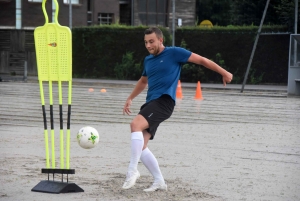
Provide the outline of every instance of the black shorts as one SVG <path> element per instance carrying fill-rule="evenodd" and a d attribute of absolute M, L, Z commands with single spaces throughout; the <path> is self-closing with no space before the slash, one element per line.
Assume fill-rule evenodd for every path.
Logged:
<path fill-rule="evenodd" d="M 174 109 L 175 103 L 173 99 L 168 95 L 165 94 L 163 95 L 157 99 L 151 101 L 141 106 L 139 114 L 141 114 L 147 121 L 150 127 L 146 129 L 151 135 L 150 141 L 154 138 L 156 131 L 160 123 L 169 118 L 172 114 Z"/>

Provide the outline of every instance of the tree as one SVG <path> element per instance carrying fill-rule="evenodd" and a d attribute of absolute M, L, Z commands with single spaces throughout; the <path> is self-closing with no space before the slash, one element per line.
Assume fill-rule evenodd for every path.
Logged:
<path fill-rule="evenodd" d="M 294 29 L 295 11 L 295 1 L 293 0 L 280 0 L 280 4 L 276 6 L 275 7 L 276 13 L 278 14 L 280 23 L 282 24 L 286 24 L 289 28 L 290 31 L 293 31 Z M 298 28 L 299 26 L 300 22 L 299 14 L 298 17 Z M 299 11 L 299 6 L 298 9 Z"/>
<path fill-rule="evenodd" d="M 233 0 L 197 0 L 196 5 L 197 9 L 196 13 L 197 11 L 198 24 L 199 24 L 204 20 L 210 20 L 213 24 L 214 25 L 226 26 L 230 20 L 230 5 L 232 1 Z"/>
<path fill-rule="evenodd" d="M 233 0 L 231 6 L 231 24 L 236 25 L 256 25 L 256 26 L 260 25 L 261 20 L 267 1 L 268 0 L 259 0 L 255 1 L 251 0 Z M 275 8 L 279 5 L 281 0 L 272 0 L 269 4 L 264 22 L 264 24 L 269 24 L 274 25 L 283 24 L 279 21 L 279 17 L 277 12 Z"/>
<path fill-rule="evenodd" d="M 230 25 L 260 25 L 261 20 L 267 1 L 267 0 L 207 0 L 197 0 L 196 9 L 198 21 L 198 25 L 202 20 L 209 20 L 215 25 L 225 26 Z M 274 25 L 286 25 L 288 18 L 289 24 L 293 21 L 294 7 L 294 0 L 271 0 L 269 4 L 266 16 L 263 24 Z"/>

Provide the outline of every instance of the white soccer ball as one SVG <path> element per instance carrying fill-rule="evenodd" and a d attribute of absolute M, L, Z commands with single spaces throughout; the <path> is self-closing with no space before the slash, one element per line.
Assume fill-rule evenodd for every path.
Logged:
<path fill-rule="evenodd" d="M 87 126 L 80 129 L 77 134 L 77 139 L 78 143 L 81 147 L 85 149 L 89 149 L 94 148 L 99 141 L 99 135 L 96 129 L 92 127 L 88 126 Z"/>

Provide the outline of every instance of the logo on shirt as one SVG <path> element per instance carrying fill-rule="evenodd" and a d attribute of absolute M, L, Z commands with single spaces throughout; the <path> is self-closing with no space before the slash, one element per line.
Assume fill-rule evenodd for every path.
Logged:
<path fill-rule="evenodd" d="M 148 117 L 150 118 L 153 114 L 152 112 Z"/>
<path fill-rule="evenodd" d="M 164 61 L 162 60 L 159 62 L 162 63 Z"/>

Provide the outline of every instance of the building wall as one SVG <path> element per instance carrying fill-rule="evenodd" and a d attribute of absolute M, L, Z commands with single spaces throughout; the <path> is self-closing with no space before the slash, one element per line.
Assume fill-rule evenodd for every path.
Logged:
<path fill-rule="evenodd" d="M 133 16 L 133 21 L 134 21 L 133 25 L 136 26 L 141 25 L 141 23 L 138 16 L 139 16 L 138 13 L 138 2 L 139 4 L 138 0 L 134 0 L 133 3 L 134 4 L 133 7 L 134 8 L 133 11 L 134 9 Z"/>
<path fill-rule="evenodd" d="M 196 17 L 196 0 L 175 0 L 175 25 L 178 26 L 178 19 L 181 18 L 182 20 L 182 26 L 193 26 L 195 25 Z M 172 27 L 173 15 L 173 6 L 172 2 L 174 1 L 171 1 L 169 5 L 170 5 L 169 23 L 169 27 Z"/>
<path fill-rule="evenodd" d="M 38 26 L 41 26 L 45 24 L 45 18 L 42 9 L 42 3 L 38 2 L 28 2 L 28 0 L 22 0 L 22 28 L 29 27 L 34 28 Z M 15 27 L 16 23 L 16 1 L 11 1 L 9 2 L 0 2 L 0 26 L 4 26 Z M 87 0 L 81 0 L 79 5 L 72 5 L 72 27 L 79 26 L 87 26 Z M 63 3 L 63 0 L 58 0 L 59 7 L 58 20 L 59 23 L 64 26 L 69 26 L 69 5 Z M 49 21 L 52 22 L 52 0 L 48 0 L 46 4 L 46 9 Z"/>
<path fill-rule="evenodd" d="M 14 27 L 16 23 L 15 24 L 16 18 L 16 3 L 13 1 L 9 2 L 0 2 L 0 26 L 12 26 Z"/>
<path fill-rule="evenodd" d="M 45 23 L 45 18 L 42 9 L 42 3 L 34 2 L 34 3 L 22 0 L 22 27 L 32 27 L 34 28 L 38 26 L 43 26 Z M 47 0 L 47 2 L 45 5 L 48 16 L 49 22 L 53 21 L 52 20 L 52 2 L 50 1 L 48 2 Z"/>
<path fill-rule="evenodd" d="M 120 5 L 119 4 L 119 0 L 100 0 L 102 1 L 97 0 L 93 0 L 93 6 L 92 10 L 93 14 L 93 24 L 98 24 L 98 13 L 113 13 L 114 16 L 113 23 L 119 22 L 120 15 L 119 14 Z"/>
<path fill-rule="evenodd" d="M 128 26 L 132 25 L 131 22 L 131 11 L 132 13 L 131 7 L 131 3 L 127 3 L 129 4 L 120 4 L 120 24 L 128 25 Z"/>
<path fill-rule="evenodd" d="M 80 0 L 80 4 L 78 5 L 72 5 L 72 27 L 81 26 L 87 26 L 87 0 Z M 58 19 L 59 23 L 63 26 L 69 26 L 69 4 L 65 4 L 64 5 L 63 0 L 58 0 L 59 4 L 59 10 Z"/>
<path fill-rule="evenodd" d="M 120 20 L 120 5 L 119 0 L 80 0 L 80 5 L 72 5 L 72 27 L 81 26 L 87 26 L 87 20 L 88 2 L 90 2 L 92 14 L 92 24 L 98 24 L 98 13 L 113 13 L 114 15 L 113 23 L 122 22 L 125 24 L 130 25 L 129 20 L 131 13 L 131 0 L 129 2 L 128 6 L 123 5 L 122 15 L 127 19 Z M 43 25 L 46 22 L 42 11 L 41 3 L 36 3 L 28 2 L 28 0 L 22 0 L 22 27 L 35 27 Z M 176 9 L 175 10 L 176 14 L 175 18 L 177 26 L 178 18 L 181 18 L 183 26 L 193 26 L 195 22 L 195 18 L 196 0 L 175 0 Z M 0 26 L 6 26 L 15 27 L 16 22 L 16 11 L 15 9 L 16 5 L 15 0 L 8 2 L 0 2 Z M 61 25 L 65 26 L 69 26 L 69 5 L 63 3 L 63 0 L 58 0 L 59 6 L 59 11 L 58 20 Z M 142 2 L 138 0 L 133 0 L 134 4 L 134 26 L 141 25 L 138 15 L 138 4 Z M 50 22 L 52 22 L 52 0 L 48 0 L 46 4 L 46 8 Z M 169 17 L 168 26 L 172 27 L 172 6 L 173 0 L 169 0 Z"/>
<path fill-rule="evenodd" d="M 196 16 L 195 11 L 196 13 L 196 0 L 175 0 L 175 24 L 177 27 L 178 23 L 178 18 L 182 18 L 182 25 L 185 26 L 191 26 L 195 25 Z M 141 22 L 138 16 L 139 16 L 138 11 L 138 4 L 142 2 L 138 0 L 134 0 L 134 25 L 136 26 L 141 25 Z M 167 27 L 172 27 L 173 13 L 173 0 L 169 0 L 168 4 L 169 10 L 169 18 Z"/>

